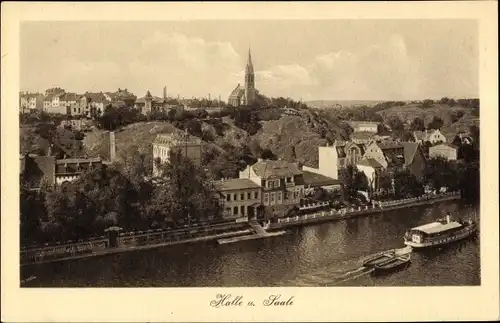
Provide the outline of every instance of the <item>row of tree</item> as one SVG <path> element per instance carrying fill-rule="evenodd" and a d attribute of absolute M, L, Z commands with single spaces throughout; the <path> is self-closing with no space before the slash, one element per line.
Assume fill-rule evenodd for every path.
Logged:
<path fill-rule="evenodd" d="M 162 176 L 152 179 L 149 165 L 142 154 L 136 153 L 130 163 L 119 168 L 94 169 L 83 174 L 76 181 L 53 187 L 44 182 L 39 191 L 30 190 L 21 176 L 21 196 L 20 200 L 21 220 L 21 244 L 27 244 L 56 241 L 77 240 L 102 235 L 106 226 L 117 225 L 128 231 L 173 227 L 187 221 L 195 222 L 220 217 L 217 193 L 203 171 L 180 153 L 173 150 L 170 156 L 170 163 L 161 165 Z"/>

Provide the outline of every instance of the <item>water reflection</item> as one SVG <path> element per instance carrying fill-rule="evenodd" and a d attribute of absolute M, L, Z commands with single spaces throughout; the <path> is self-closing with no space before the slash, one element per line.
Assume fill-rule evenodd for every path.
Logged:
<path fill-rule="evenodd" d="M 437 205 L 390 212 L 378 215 L 300 228 L 291 228 L 288 235 L 227 245 L 218 245 L 212 242 L 119 254 L 96 258 L 28 267 L 23 267 L 24 271 L 29 271 L 38 278 L 28 283 L 32 286 L 52 287 L 75 286 L 102 287 L 133 286 L 137 287 L 248 286 L 400 286 L 436 285 L 476 285 L 480 283 L 479 270 L 479 239 L 470 239 L 443 248 L 413 253 L 411 267 L 384 277 L 363 276 L 343 282 L 343 278 L 356 273 L 363 258 L 375 252 L 403 246 L 403 235 L 407 229 L 433 220 L 448 212 L 466 218 L 476 210 L 460 206 L 457 202 Z"/>

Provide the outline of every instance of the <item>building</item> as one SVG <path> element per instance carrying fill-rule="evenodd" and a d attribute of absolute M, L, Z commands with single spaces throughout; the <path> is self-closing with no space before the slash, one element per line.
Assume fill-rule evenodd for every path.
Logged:
<path fill-rule="evenodd" d="M 433 145 L 439 143 L 446 143 L 446 137 L 437 129 L 430 129 L 432 130 L 419 131 L 415 131 L 413 134 L 416 143 L 424 143 L 428 142 L 432 144 Z"/>
<path fill-rule="evenodd" d="M 249 48 L 247 64 L 245 70 L 245 82 L 244 87 L 241 87 L 239 83 L 236 88 L 232 91 L 228 99 L 228 105 L 236 107 L 243 105 L 252 105 L 256 102 L 257 92 L 255 88 L 255 76 L 253 64 L 251 57 L 251 52 Z"/>
<path fill-rule="evenodd" d="M 238 178 L 234 179 L 223 179 L 214 183 L 215 188 L 221 195 L 221 204 L 223 207 L 223 217 L 227 219 L 237 219 L 245 221 L 256 219 L 261 205 L 261 187 L 252 180 L 244 178 Z"/>
<path fill-rule="evenodd" d="M 174 133 L 169 133 L 157 134 L 157 135 L 153 143 L 153 176 L 160 176 L 161 173 L 157 163 L 168 163 L 170 151 L 177 150 L 190 159 L 197 165 L 201 165 L 201 139 L 187 134 L 187 132 L 183 133 Z"/>
<path fill-rule="evenodd" d="M 96 169 L 102 169 L 103 165 L 101 158 L 66 158 L 64 159 L 59 159 L 55 160 L 55 184 L 59 185 L 65 182 L 70 182 L 75 180 L 79 178 L 82 173 L 87 170 Z"/>
<path fill-rule="evenodd" d="M 21 165 L 20 172 L 24 179 L 28 184 L 31 189 L 39 189 L 44 181 L 49 185 L 59 185 L 65 182 L 70 182 L 76 180 L 86 169 L 102 168 L 103 164 L 101 158 L 70 158 L 58 159 L 54 156 L 39 156 L 25 154 L 27 155 L 21 156 Z"/>
<path fill-rule="evenodd" d="M 34 111 L 43 111 L 43 105 L 44 95 L 39 93 L 21 93 L 20 96 L 20 112 L 23 113 L 28 113 Z"/>
<path fill-rule="evenodd" d="M 55 93 L 51 93 L 45 96 L 43 100 L 43 111 L 47 113 L 52 113 L 67 114 L 67 110 L 66 105 L 61 104 L 62 99 L 65 94 L 65 92 L 59 92 Z"/>
<path fill-rule="evenodd" d="M 433 158 L 440 157 L 444 158 L 448 160 L 457 160 L 457 147 L 450 145 L 444 144 L 440 144 L 429 148 L 429 158 Z"/>
<path fill-rule="evenodd" d="M 370 143 L 370 142 L 376 138 L 376 134 L 372 132 L 368 131 L 359 131 L 357 132 L 353 132 L 350 137 L 351 141 L 356 144 L 361 144 L 365 145 Z"/>
<path fill-rule="evenodd" d="M 340 141 L 336 141 L 336 149 L 338 158 L 337 161 L 337 165 L 338 169 L 342 169 L 349 166 L 353 166 L 364 156 L 366 144 L 359 144 L 352 142 Z"/>
<path fill-rule="evenodd" d="M 101 116 L 104 112 L 107 105 L 111 104 L 111 98 L 107 95 L 101 92 L 97 93 L 86 92 L 85 94 L 81 96 L 79 102 L 79 106 L 80 110 L 78 112 L 79 115 L 83 115 L 87 118 L 95 118 Z"/>
<path fill-rule="evenodd" d="M 378 132 L 378 127 L 379 123 L 378 122 L 364 121 L 349 121 L 348 123 L 351 128 L 353 128 L 354 132 L 369 132 L 375 134 Z"/>
<path fill-rule="evenodd" d="M 356 167 L 360 171 L 366 176 L 368 183 L 374 191 L 378 191 L 380 187 L 378 180 L 379 180 L 379 175 L 385 168 L 376 160 L 372 158 L 367 158 L 361 160 L 357 162 Z"/>
<path fill-rule="evenodd" d="M 304 187 L 305 191 L 305 195 L 309 195 L 313 193 L 316 189 L 320 188 L 326 191 L 334 193 L 339 193 L 342 189 L 342 183 L 340 180 L 331 178 L 327 176 L 321 174 L 303 170 Z"/>
<path fill-rule="evenodd" d="M 306 171 L 318 174 L 337 180 L 338 178 L 338 152 L 336 142 L 333 143 L 335 144 L 331 145 L 322 146 L 318 147 L 318 168 L 316 168 L 305 166 L 301 168 Z"/>
<path fill-rule="evenodd" d="M 137 97 L 126 89 L 124 89 L 118 88 L 118 91 L 114 92 L 107 92 L 103 93 L 107 100 L 110 101 L 112 106 L 115 107 L 119 107 L 124 106 L 129 107 L 133 107 L 137 98 Z"/>
<path fill-rule="evenodd" d="M 166 112 L 172 106 L 167 104 L 166 87 L 164 89 L 163 98 L 152 96 L 149 90 L 147 92 L 145 96 L 137 99 L 134 105 L 135 108 L 139 110 L 141 114 L 146 115 L 157 111 L 161 111 Z"/>
<path fill-rule="evenodd" d="M 304 186 L 303 173 L 297 164 L 288 162 L 283 160 L 264 160 L 260 159 L 254 164 L 239 172 L 239 178 L 245 178 L 251 180 L 262 188 L 262 205 L 264 209 L 264 219 L 269 220 L 275 217 L 282 217 L 286 215 L 287 211 L 296 206 L 300 205 L 300 201 L 304 196 Z"/>
<path fill-rule="evenodd" d="M 367 146 L 363 158 L 357 162 L 357 168 L 365 173 L 369 182 L 375 186 L 377 182 L 376 175 L 378 171 L 386 170 L 391 174 L 406 169 L 419 180 L 423 179 L 426 164 L 426 160 L 420 144 L 412 142 L 373 142 Z"/>
<path fill-rule="evenodd" d="M 91 120 L 83 119 L 71 119 L 69 120 L 61 120 L 61 122 L 58 127 L 61 128 L 69 128 L 73 130 L 81 131 L 85 131 L 93 129 L 93 125 Z"/>

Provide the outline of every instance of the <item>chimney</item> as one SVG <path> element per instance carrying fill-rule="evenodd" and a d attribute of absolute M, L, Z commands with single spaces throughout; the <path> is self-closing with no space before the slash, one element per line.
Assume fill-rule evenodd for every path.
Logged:
<path fill-rule="evenodd" d="M 110 157 L 110 162 L 112 163 L 115 161 L 116 155 L 115 135 L 116 134 L 112 131 L 110 131 L 109 135 L 110 143 L 110 154 L 109 159 Z"/>
<path fill-rule="evenodd" d="M 208 101 L 211 101 L 211 94 L 209 93 L 208 97 Z"/>
<path fill-rule="evenodd" d="M 163 91 L 163 99 L 167 99 L 167 88 L 168 87 L 164 86 Z"/>

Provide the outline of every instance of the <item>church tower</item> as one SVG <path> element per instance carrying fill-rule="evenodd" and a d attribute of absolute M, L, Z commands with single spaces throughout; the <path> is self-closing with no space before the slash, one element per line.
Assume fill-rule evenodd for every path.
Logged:
<path fill-rule="evenodd" d="M 246 105 L 250 105 L 254 102 L 255 98 L 255 78 L 253 64 L 251 58 L 251 53 L 250 48 L 248 54 L 248 59 L 245 71 L 245 103 Z"/>

